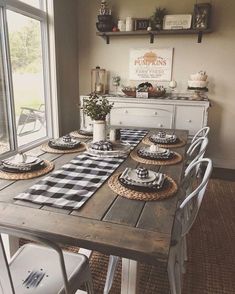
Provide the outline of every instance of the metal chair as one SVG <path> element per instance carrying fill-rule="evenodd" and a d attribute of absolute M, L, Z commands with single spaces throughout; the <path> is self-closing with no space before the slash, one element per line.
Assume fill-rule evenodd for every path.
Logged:
<path fill-rule="evenodd" d="M 203 137 L 207 137 L 208 134 L 210 130 L 210 127 L 206 126 L 208 127 L 204 127 L 197 131 L 197 132 L 194 136 L 191 142 L 191 144 L 195 142 L 198 138 Z"/>
<path fill-rule="evenodd" d="M 181 286 L 182 274 L 185 270 L 184 269 L 184 263 L 186 259 L 187 255 L 187 248 L 186 237 L 193 225 L 195 221 L 199 211 L 206 189 L 210 176 L 212 172 L 212 161 L 207 158 L 203 158 L 198 161 L 193 163 L 187 171 L 186 178 L 190 175 L 190 173 L 193 169 L 197 170 L 197 165 L 203 164 L 206 168 L 203 178 L 201 182 L 191 193 L 186 195 L 186 197 L 179 206 L 176 214 L 175 221 L 173 229 L 172 246 L 170 250 L 169 256 L 168 267 L 168 272 L 171 290 L 172 294 L 181 294 Z"/>
<path fill-rule="evenodd" d="M 200 137 L 197 139 L 191 144 L 186 153 L 186 166 L 189 166 L 189 164 L 192 164 L 202 158 L 203 158 L 207 147 L 208 143 L 209 142 L 207 137 Z M 197 167 L 197 168 L 197 174 L 199 171 L 200 166 Z"/>
<path fill-rule="evenodd" d="M 47 247 L 35 244 L 27 244 L 19 248 L 8 264 L 2 240 L 0 234 L 0 293 L 3 294 L 46 294 L 74 294 L 84 283 L 88 294 L 93 294 L 93 286 L 87 257 L 81 254 L 78 254 L 62 251 L 59 246 L 52 242 L 38 236 L 34 233 L 27 234 L 22 231 L 0 226 L 0 232 L 15 236 L 21 238 L 26 238 L 46 246 Z"/>
<path fill-rule="evenodd" d="M 22 136 L 39 131 L 40 131 L 42 127 L 44 127 L 46 121 L 45 116 L 45 105 L 41 104 L 38 109 L 27 107 L 21 107 L 21 112 L 18 120 L 17 131 L 18 136 Z"/>
<path fill-rule="evenodd" d="M 191 173 L 197 170 L 198 165 L 204 164 L 206 168 L 203 178 L 200 184 L 190 193 L 186 191 L 186 195 L 185 199 L 181 202 L 177 210 L 174 224 L 170 250 L 169 253 L 169 257 L 167 266 L 168 272 L 168 277 L 170 286 L 171 294 L 181 294 L 181 282 L 182 274 L 184 270 L 184 262 L 187 256 L 186 252 L 187 248 L 186 240 L 186 236 L 189 232 L 195 220 L 201 205 L 205 192 L 212 170 L 212 161 L 207 158 L 202 158 L 195 162 L 190 165 L 186 171 L 185 176 L 186 182 L 188 177 L 191 177 Z M 103 293 L 108 294 L 112 286 L 113 280 L 117 265 L 118 261 L 121 257 L 114 256 L 110 256 L 105 287 Z M 190 206 L 190 209 L 187 208 Z"/>

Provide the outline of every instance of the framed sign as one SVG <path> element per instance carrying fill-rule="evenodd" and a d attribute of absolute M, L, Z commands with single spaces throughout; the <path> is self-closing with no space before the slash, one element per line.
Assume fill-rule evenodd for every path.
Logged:
<path fill-rule="evenodd" d="M 193 28 L 196 29 L 205 29 L 209 28 L 210 20 L 211 8 L 211 4 L 209 3 L 204 3 L 200 4 L 195 4 L 194 7 L 193 25 Z"/>
<path fill-rule="evenodd" d="M 148 29 L 150 23 L 149 19 L 139 18 L 140 19 L 135 19 L 134 22 L 134 29 L 137 30 L 147 30 L 147 27 Z"/>
<path fill-rule="evenodd" d="M 163 29 L 167 30 L 180 29 L 189 29 L 191 28 L 192 16 L 191 14 L 187 15 L 167 15 L 164 17 L 163 24 Z"/>
<path fill-rule="evenodd" d="M 173 48 L 162 48 L 156 49 L 152 48 L 150 49 L 133 49 L 130 51 L 129 74 L 129 79 L 136 81 L 171 81 L 172 70 Z"/>

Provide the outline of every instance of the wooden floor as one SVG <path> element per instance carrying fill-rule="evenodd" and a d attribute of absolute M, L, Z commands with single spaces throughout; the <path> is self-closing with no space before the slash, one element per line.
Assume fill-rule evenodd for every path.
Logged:
<path fill-rule="evenodd" d="M 188 238 L 189 260 L 187 264 L 187 272 L 184 278 L 183 294 L 235 294 L 235 182 L 231 180 L 233 173 L 228 173 L 229 176 L 225 177 L 222 170 L 223 178 L 227 178 L 230 180 L 222 179 L 218 179 L 220 171 L 216 171 L 213 177 L 210 181 L 200 212 L 195 224 Z M 140 284 L 139 289 L 141 294 L 160 294 L 169 293 L 169 289 L 166 272 L 160 268 L 141 264 L 140 273 Z M 100 294 L 102 293 L 106 272 L 108 257 L 95 253 L 91 261 L 91 264 L 95 286 L 95 293 Z M 114 285 L 110 294 L 120 294 L 120 275 L 121 265 L 119 265 L 119 269 L 116 275 Z"/>

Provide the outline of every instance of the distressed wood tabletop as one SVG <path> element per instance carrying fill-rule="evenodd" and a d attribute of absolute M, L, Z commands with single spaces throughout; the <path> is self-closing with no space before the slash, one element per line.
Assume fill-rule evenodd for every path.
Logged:
<path fill-rule="evenodd" d="M 42 236 L 61 244 L 82 247 L 88 249 L 99 251 L 106 254 L 119 256 L 147 263 L 154 263 L 167 260 L 171 237 L 171 232 L 179 194 L 167 199 L 148 202 L 128 199 L 117 195 L 109 187 L 107 181 L 103 184 L 91 198 L 87 201 L 83 207 L 78 210 L 71 210 L 56 208 L 44 205 L 39 205 L 24 201 L 15 201 L 13 198 L 40 180 L 40 178 L 35 179 L 14 181 L 0 180 L 0 225 L 23 229 L 27 232 L 33 231 Z M 140 164 L 153 170 L 165 173 L 171 177 L 179 184 L 182 175 L 184 164 L 184 160 L 176 165 L 164 166 L 148 165 Z M 76 153 L 63 155 L 44 153 L 39 147 L 27 153 L 39 155 L 43 159 L 54 161 L 55 169 L 59 168 L 77 155 Z M 120 166 L 115 172 L 121 172 L 127 167 L 137 167 L 139 164 L 129 157 Z M 176 130 L 175 133 L 181 138 L 187 141 L 188 132 L 183 130 Z M 185 157 L 186 146 L 172 149 Z M 138 147 L 144 144 L 140 143 Z"/>

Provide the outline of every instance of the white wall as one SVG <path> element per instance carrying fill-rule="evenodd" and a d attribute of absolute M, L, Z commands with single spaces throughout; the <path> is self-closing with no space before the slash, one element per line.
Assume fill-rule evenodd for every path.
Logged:
<path fill-rule="evenodd" d="M 179 90 L 185 91 L 187 85 L 187 81 L 190 74 L 202 69 L 207 71 L 209 78 L 209 95 L 212 106 L 209 113 L 209 124 L 211 128 L 208 156 L 212 157 L 217 166 L 231 168 L 235 168 L 235 134 L 234 130 L 235 122 L 235 21 L 234 13 L 235 9 L 235 0 L 212 0 L 213 7 L 212 24 L 214 32 L 204 36 L 201 44 L 197 44 L 197 37 L 193 35 L 161 36 L 157 38 L 154 44 L 149 44 L 148 38 L 144 37 L 120 37 L 112 38 L 110 45 L 106 45 L 105 41 L 101 38 L 95 35 L 96 31 L 95 24 L 99 7 L 100 1 L 86 0 L 80 0 L 78 17 L 79 25 L 79 72 L 80 94 L 87 94 L 90 90 L 90 70 L 98 65 L 108 70 L 110 75 L 119 74 L 126 84 L 128 80 L 128 61 L 130 48 L 138 47 L 142 48 L 157 47 L 174 47 L 173 77 L 179 83 Z M 110 3 L 116 16 L 123 18 L 127 16 L 138 17 L 150 17 L 157 6 L 166 7 L 170 14 L 185 13 L 192 13 L 195 1 L 189 0 L 177 1 L 161 0 L 157 2 L 153 0 L 146 1 L 136 0 L 112 0 Z"/>

